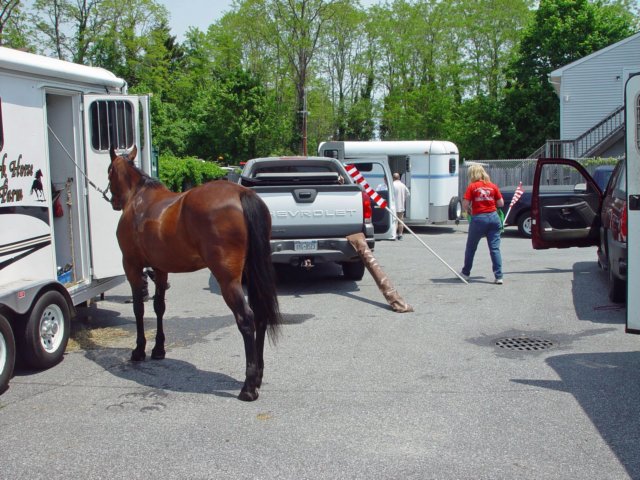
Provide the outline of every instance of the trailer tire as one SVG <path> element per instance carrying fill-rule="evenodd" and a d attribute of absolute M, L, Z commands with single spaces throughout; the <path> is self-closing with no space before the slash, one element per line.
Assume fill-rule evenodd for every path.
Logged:
<path fill-rule="evenodd" d="M 462 214 L 462 206 L 459 197 L 456 196 L 451 198 L 448 210 L 448 220 L 455 220 L 461 218 Z"/>
<path fill-rule="evenodd" d="M 31 367 L 38 369 L 47 369 L 60 362 L 64 354 L 70 334 L 70 308 L 64 296 L 56 290 L 49 290 L 40 297 L 30 311 L 19 346 L 21 358 Z"/>
<path fill-rule="evenodd" d="M 7 390 L 9 382 L 13 374 L 13 370 L 15 365 L 15 361 L 16 349 L 14 337 L 10 323 L 4 315 L 0 314 L 0 394 Z"/>
<path fill-rule="evenodd" d="M 359 281 L 363 278 L 365 270 L 365 264 L 361 261 L 357 261 L 355 262 L 346 262 L 342 264 L 342 268 L 344 277 L 349 280 Z"/>

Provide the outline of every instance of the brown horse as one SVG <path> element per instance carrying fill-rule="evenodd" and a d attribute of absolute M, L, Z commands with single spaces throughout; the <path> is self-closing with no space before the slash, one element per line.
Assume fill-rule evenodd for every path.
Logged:
<path fill-rule="evenodd" d="M 210 182 L 181 193 L 170 192 L 162 183 L 139 170 L 133 163 L 137 150 L 135 146 L 128 155 L 116 155 L 113 146 L 110 151 L 111 161 L 108 172 L 113 210 L 122 211 L 117 230 L 117 237 L 123 256 L 124 271 L 133 293 L 133 307 L 137 328 L 136 347 L 130 356 L 133 361 L 145 360 L 144 309 L 143 292 L 145 284 L 143 269 L 150 266 L 155 272 L 155 294 L 153 304 L 157 319 L 156 343 L 152 351 L 152 359 L 165 358 L 163 319 L 165 311 L 165 294 L 169 272 L 189 272 L 208 267 L 217 280 L 224 300 L 233 313 L 244 342 L 246 362 L 246 378 L 238 398 L 247 402 L 257 399 L 262 380 L 264 367 L 263 354 L 266 330 L 268 326 L 271 339 L 275 340 L 280 318 L 270 246 L 271 217 L 266 205 L 252 190 L 228 181 Z M 248 293 L 248 304 L 242 287 L 243 273 Z"/>

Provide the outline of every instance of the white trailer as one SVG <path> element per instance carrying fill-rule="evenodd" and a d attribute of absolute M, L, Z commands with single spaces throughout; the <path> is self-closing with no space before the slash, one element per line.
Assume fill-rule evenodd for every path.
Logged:
<path fill-rule="evenodd" d="M 126 82 L 108 71 L 0 47 L 0 391 L 6 389 L 13 370 L 16 350 L 31 367 L 48 368 L 61 360 L 69 338 L 70 324 L 76 305 L 84 303 L 124 281 L 121 253 L 114 234 L 120 215 L 101 194 L 108 186 L 107 170 L 110 163 L 109 148 L 112 144 L 119 150 L 127 150 L 135 144 L 139 146 L 138 166 L 147 172 L 151 172 L 149 105 L 147 96 L 128 95 Z"/>
<path fill-rule="evenodd" d="M 458 195 L 459 157 L 458 148 L 451 141 L 422 141 L 334 141 L 320 143 L 318 155 L 335 157 L 347 164 L 351 161 L 377 157 L 385 157 L 391 172 L 400 174 L 401 178 L 411 192 L 407 203 L 404 222 L 410 225 L 425 225 L 439 223 L 445 223 L 449 220 L 458 220 L 461 215 L 461 203 Z M 373 186 L 384 181 L 382 177 L 378 178 L 374 175 L 368 176 L 363 173 L 369 184 Z"/>

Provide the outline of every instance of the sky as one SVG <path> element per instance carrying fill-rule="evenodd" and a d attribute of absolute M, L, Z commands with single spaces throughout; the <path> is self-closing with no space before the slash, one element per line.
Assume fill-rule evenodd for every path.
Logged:
<path fill-rule="evenodd" d="M 227 12 L 231 10 L 232 0 L 156 0 L 168 9 L 170 15 L 170 19 L 169 23 L 173 34 L 177 36 L 178 41 L 184 41 L 184 35 L 191 26 L 196 27 L 202 31 L 206 31 L 210 25 L 223 16 Z M 377 3 L 381 3 L 381 0 L 361 0 L 362 6 L 368 6 Z"/>

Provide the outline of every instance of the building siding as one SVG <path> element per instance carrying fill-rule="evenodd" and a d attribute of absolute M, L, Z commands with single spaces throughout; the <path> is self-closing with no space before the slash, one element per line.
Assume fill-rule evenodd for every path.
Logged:
<path fill-rule="evenodd" d="M 640 71 L 640 35 L 636 35 L 609 48 L 563 68 L 560 90 L 560 135 L 563 140 L 575 139 L 613 112 L 623 104 L 623 98 L 625 77 L 631 70 Z"/>

